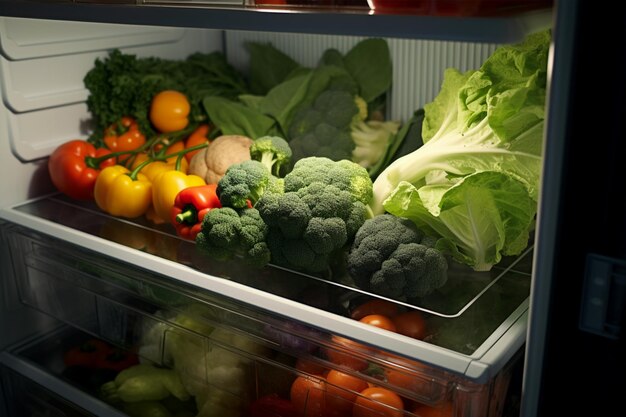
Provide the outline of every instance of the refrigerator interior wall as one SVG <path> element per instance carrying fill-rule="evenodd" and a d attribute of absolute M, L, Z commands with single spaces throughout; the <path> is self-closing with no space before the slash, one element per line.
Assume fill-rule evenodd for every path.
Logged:
<path fill-rule="evenodd" d="M 142 57 L 155 56 L 172 59 L 182 59 L 197 51 L 209 52 L 222 49 L 222 31 L 191 29 L 37 20 L 0 17 L 0 76 L 2 95 L 0 127 L 4 139 L 0 143 L 0 172 L 4 178 L 13 178 L 11 182 L 2 182 L 0 190 L 3 196 L 2 204 L 9 204 L 54 191 L 46 172 L 46 157 L 60 144 L 71 139 L 85 139 L 90 130 L 89 114 L 85 102 L 88 93 L 83 84 L 83 77 L 94 64 L 95 59 L 105 57 L 110 49 L 116 48 L 124 52 Z"/>

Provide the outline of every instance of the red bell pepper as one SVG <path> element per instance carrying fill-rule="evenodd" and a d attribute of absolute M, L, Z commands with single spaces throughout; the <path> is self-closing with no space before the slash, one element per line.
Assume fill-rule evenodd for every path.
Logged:
<path fill-rule="evenodd" d="M 80 366 L 92 369 L 101 358 L 109 353 L 111 348 L 106 342 L 98 339 L 89 339 L 80 345 L 72 347 L 72 348 L 65 352 L 63 357 L 64 363 L 67 367 L 76 366 Z"/>
<path fill-rule="evenodd" d="M 195 186 L 184 188 L 176 195 L 170 218 L 171 222 L 175 227 L 178 235 L 186 239 L 195 240 L 196 236 L 201 230 L 201 225 L 204 217 L 209 210 L 222 207 L 216 192 L 217 184 L 206 184 L 208 185 Z"/>
<path fill-rule="evenodd" d="M 91 338 L 83 343 L 71 348 L 64 353 L 63 360 L 66 367 L 80 367 L 93 370 L 109 370 L 119 372 L 123 370 L 139 363 L 138 357 L 135 353 L 122 350 L 96 338 Z"/>
<path fill-rule="evenodd" d="M 118 152 L 133 151 L 143 146 L 146 142 L 146 137 L 139 129 L 137 122 L 132 117 L 122 117 L 118 122 L 111 125 L 105 130 L 103 141 L 110 150 L 114 152 Z"/>
<path fill-rule="evenodd" d="M 48 166 L 49 173 L 53 184 L 58 190 L 72 198 L 79 200 L 93 200 L 95 183 L 100 170 L 108 166 L 112 166 L 116 163 L 114 157 L 108 159 L 104 156 L 110 154 L 110 150 L 103 148 L 96 149 L 92 144 L 84 140 L 72 140 L 57 147 L 49 157 Z"/>

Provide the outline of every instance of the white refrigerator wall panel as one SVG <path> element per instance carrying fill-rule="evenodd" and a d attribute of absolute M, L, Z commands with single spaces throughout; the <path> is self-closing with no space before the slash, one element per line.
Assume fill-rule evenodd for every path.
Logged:
<path fill-rule="evenodd" d="M 93 66 L 96 59 L 106 57 L 109 50 L 116 48 L 123 52 L 141 57 L 154 56 L 170 59 L 183 59 L 195 52 L 210 52 L 222 49 L 222 32 L 213 30 L 175 28 L 151 26 L 140 26 L 35 20 L 0 17 L 0 86 L 2 97 L 0 108 L 0 134 L 7 139 L 0 142 L 0 172 L 4 178 L 15 178 L 17 184 L 3 182 L 0 186 L 3 204 L 22 200 L 53 191 L 46 174 L 45 158 L 60 144 L 71 139 L 86 139 L 90 131 L 90 116 L 85 103 L 88 93 L 83 84 L 83 77 Z"/>

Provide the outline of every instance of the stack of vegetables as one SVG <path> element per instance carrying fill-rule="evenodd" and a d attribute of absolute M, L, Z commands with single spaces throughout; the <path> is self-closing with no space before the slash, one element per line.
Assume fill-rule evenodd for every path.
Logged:
<path fill-rule="evenodd" d="M 237 255 L 259 267 L 271 263 L 314 274 L 327 273 L 333 263 L 345 256 L 346 270 L 356 286 L 386 296 L 407 299 L 426 296 L 446 282 L 447 263 L 451 258 L 479 270 L 488 270 L 505 255 L 517 255 L 527 246 L 536 211 L 540 175 L 549 31 L 531 35 L 523 44 L 500 47 L 478 70 L 462 74 L 452 68 L 446 71 L 440 94 L 404 125 L 383 119 L 385 97 L 391 83 L 391 59 L 385 40 L 363 39 L 345 54 L 329 48 L 314 69 L 304 67 L 270 45 L 248 43 L 252 63 L 247 78 L 231 68 L 220 54 L 194 55 L 182 62 L 141 59 L 114 51 L 85 76 L 90 93 L 88 104 L 98 126 L 89 140 L 74 140 L 60 146 L 49 158 L 49 171 L 56 188 L 75 199 L 93 199 L 101 209 L 112 215 L 133 218 L 144 215 L 154 222 L 171 223 L 179 236 L 195 241 L 209 255 L 223 260 Z M 420 143 L 414 138 L 421 118 L 421 147 L 405 143 Z M 384 239 L 394 229 L 403 239 Z"/>
<path fill-rule="evenodd" d="M 490 270 L 503 256 L 520 254 L 526 247 L 534 224 L 538 198 L 544 123 L 549 31 L 530 35 L 522 44 L 499 47 L 476 71 L 447 70 L 439 95 L 405 123 L 383 120 L 385 96 L 391 84 L 391 61 L 385 41 L 366 38 L 344 55 L 333 49 L 326 51 L 315 68 L 305 68 L 270 45 L 246 44 L 251 56 L 250 73 L 246 78 L 232 69 L 220 54 L 194 55 L 183 63 L 139 58 L 114 52 L 86 75 L 85 82 L 91 93 L 88 102 L 97 126 L 89 140 L 73 140 L 58 147 L 50 157 L 48 167 L 54 186 L 73 199 L 94 200 L 98 207 L 111 215 L 132 218 L 145 216 L 153 222 L 170 224 L 180 237 L 195 241 L 200 252 L 218 260 L 240 259 L 260 268 L 270 263 L 310 274 L 330 275 L 343 270 L 353 285 L 365 291 L 404 301 L 418 302 L 446 284 L 449 262 L 459 262 L 479 271 Z M 166 400 L 181 406 L 193 401 L 193 412 L 200 416 L 240 416 L 253 383 L 248 355 L 263 354 L 263 346 L 210 326 L 198 326 L 186 315 L 176 315 L 148 332 L 139 355 L 150 359 L 152 349 L 167 348 L 166 369 L 143 363 L 129 367 L 102 388 L 103 398 L 113 403 L 123 402 L 129 415 L 148 413 L 136 404 L 162 411 Z M 216 342 L 210 349 L 177 328 L 178 324 Z M 394 313 L 388 321 L 400 320 L 406 316 Z M 138 396 L 134 389 L 140 385 L 147 390 Z"/>
<path fill-rule="evenodd" d="M 303 67 L 270 45 L 246 44 L 252 58 L 249 77 L 244 77 L 229 66 L 220 54 L 195 55 L 180 63 L 137 58 L 114 52 L 85 76 L 85 82 L 91 93 L 88 103 L 98 127 L 89 141 L 74 140 L 60 146 L 49 158 L 50 176 L 58 189 L 74 199 L 93 199 L 101 209 L 115 216 L 133 218 L 144 215 L 155 222 L 171 223 L 179 236 L 195 241 L 208 255 L 225 260 L 237 255 L 259 267 L 271 263 L 314 274 L 326 273 L 334 262 L 345 256 L 346 270 L 356 286 L 385 296 L 409 299 L 428 295 L 446 282 L 447 263 L 451 258 L 479 270 L 488 270 L 504 256 L 519 254 L 527 245 L 536 211 L 540 172 L 549 32 L 540 32 L 518 45 L 502 46 L 477 70 L 462 74 L 452 68 L 446 71 L 440 94 L 424 108 L 421 134 L 424 145 L 395 160 L 399 147 L 416 133 L 415 118 L 400 127 L 398 122 L 382 121 L 385 97 L 391 83 L 391 61 L 386 43 L 380 39 L 363 39 L 345 54 L 329 48 L 314 69 Z"/>

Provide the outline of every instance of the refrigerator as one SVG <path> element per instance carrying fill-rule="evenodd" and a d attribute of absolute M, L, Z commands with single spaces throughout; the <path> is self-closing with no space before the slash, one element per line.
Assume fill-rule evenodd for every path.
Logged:
<path fill-rule="evenodd" d="M 528 417 L 572 415 L 609 416 L 625 415 L 619 400 L 623 390 L 625 293 L 624 188 L 618 168 L 624 155 L 623 120 L 625 14 L 622 6 L 603 7 L 587 1 L 526 2 L 454 1 L 171 1 L 0 1 L 0 174 L 0 335 L 0 416 L 269 416 L 365 416 Z M 49 156 L 65 141 L 87 138 L 93 129 L 84 76 L 114 49 L 130 55 L 180 61 L 195 53 L 220 53 L 240 74 L 252 73 L 249 43 L 271 45 L 304 67 L 314 67 L 329 48 L 345 55 L 365 39 L 382 39 L 390 50 L 392 83 L 385 93 L 384 118 L 406 123 L 439 95 L 447 68 L 464 72 L 478 69 L 500 46 L 520 43 L 531 34 L 547 30 L 551 33 L 545 93 L 545 121 L 542 125 L 541 174 L 536 213 L 526 246 L 513 256 L 506 256 L 482 272 L 448 259 L 446 284 L 418 300 L 384 296 L 346 281 L 344 258 L 327 273 L 310 273 L 271 262 L 260 269 L 235 258 L 219 261 L 207 256 L 194 240 L 182 238 L 170 223 L 154 223 L 143 215 L 130 218 L 108 214 L 92 200 L 78 200 L 58 191 L 48 172 Z M 416 338 L 359 321 L 356 308 L 372 300 L 422 316 L 425 333 Z M 98 364 L 86 354 L 101 351 Z M 391 394 L 369 397 L 377 388 Z"/>

